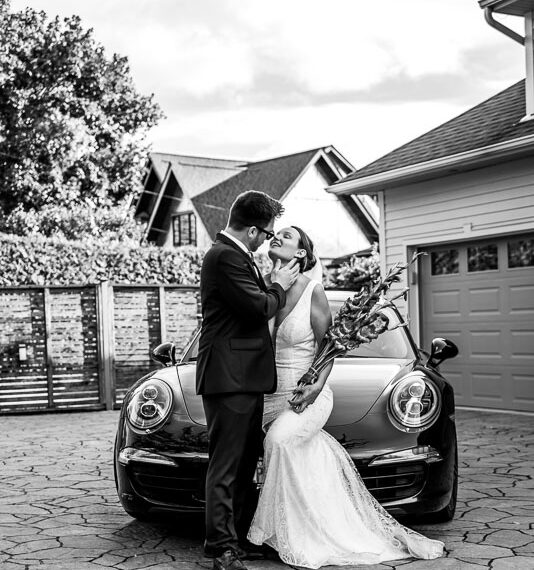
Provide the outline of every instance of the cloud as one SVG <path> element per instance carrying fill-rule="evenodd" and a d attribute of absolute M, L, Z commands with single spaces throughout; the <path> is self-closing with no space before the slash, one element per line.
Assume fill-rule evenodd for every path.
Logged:
<path fill-rule="evenodd" d="M 359 0 L 249 0 L 94 0 L 74 3 L 70 0 L 11 0 L 14 10 L 27 5 L 47 11 L 50 15 L 79 13 L 85 25 L 94 28 L 95 37 L 110 51 L 128 56 L 135 81 L 142 92 L 153 93 L 168 117 L 150 136 L 159 150 L 249 158 L 296 151 L 332 143 L 361 166 L 363 161 L 373 159 L 487 98 L 524 76 L 522 48 L 487 25 L 477 2 L 462 0 L 383 0 L 378 4 Z"/>

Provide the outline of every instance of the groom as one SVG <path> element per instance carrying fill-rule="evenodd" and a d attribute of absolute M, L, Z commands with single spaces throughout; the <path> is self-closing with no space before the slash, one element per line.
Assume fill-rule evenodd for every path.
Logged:
<path fill-rule="evenodd" d="M 197 393 L 202 395 L 209 436 L 209 463 L 206 481 L 206 537 L 204 551 L 207 556 L 215 558 L 213 568 L 217 570 L 247 570 L 240 559 L 247 556 L 247 534 L 253 515 L 253 476 L 262 445 L 263 394 L 276 391 L 276 369 L 268 322 L 286 303 L 286 292 L 298 276 L 299 268 L 296 261 L 281 268 L 279 261 L 271 274 L 271 285 L 267 287 L 253 259 L 253 254 L 267 238 L 272 239 L 274 222 L 283 212 L 282 204 L 262 192 L 248 191 L 238 196 L 231 207 L 227 229 L 218 233 L 214 244 L 204 257 L 201 271 L 200 288 L 203 320 L 199 344 L 197 367 Z"/>

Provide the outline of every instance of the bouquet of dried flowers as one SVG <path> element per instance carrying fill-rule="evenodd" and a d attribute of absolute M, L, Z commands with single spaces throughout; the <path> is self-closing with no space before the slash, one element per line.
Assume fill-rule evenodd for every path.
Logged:
<path fill-rule="evenodd" d="M 347 351 L 351 350 L 362 344 L 369 343 L 387 330 L 392 330 L 407 324 L 401 323 L 389 329 L 389 319 L 383 313 L 382 308 L 394 306 L 394 301 L 401 297 L 406 298 L 407 288 L 391 299 L 386 298 L 385 294 L 393 284 L 400 281 L 402 272 L 422 254 L 416 254 L 408 264 L 397 264 L 391 268 L 383 279 L 374 271 L 368 273 L 368 278 L 363 282 L 360 290 L 352 298 L 348 298 L 335 317 L 333 324 L 329 327 L 311 367 L 299 381 L 299 385 L 313 384 L 317 381 L 319 373 L 333 360 Z"/>

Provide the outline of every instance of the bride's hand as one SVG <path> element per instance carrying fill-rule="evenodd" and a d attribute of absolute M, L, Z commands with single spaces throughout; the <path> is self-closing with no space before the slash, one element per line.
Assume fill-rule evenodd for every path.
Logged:
<path fill-rule="evenodd" d="M 309 405 L 313 403 L 321 391 L 316 384 L 309 385 L 299 386 L 293 391 L 293 396 L 289 402 L 292 409 L 297 413 L 302 413 Z"/>

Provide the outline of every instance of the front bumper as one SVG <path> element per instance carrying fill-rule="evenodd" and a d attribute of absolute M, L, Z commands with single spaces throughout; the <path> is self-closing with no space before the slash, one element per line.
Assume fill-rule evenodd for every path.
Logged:
<path fill-rule="evenodd" d="M 205 509 L 205 479 L 208 461 L 208 453 L 196 452 L 184 452 L 165 455 L 150 451 L 128 447 L 119 451 L 117 464 L 119 497 L 126 511 L 142 506 L 142 510 L 171 510 L 177 512 L 199 512 Z M 438 451 L 429 446 L 419 446 L 378 457 L 366 463 L 353 459 L 363 481 L 370 493 L 391 513 L 397 515 L 420 514 L 438 511 L 446 505 L 450 497 L 450 489 L 436 484 L 444 480 L 445 463 Z"/>

